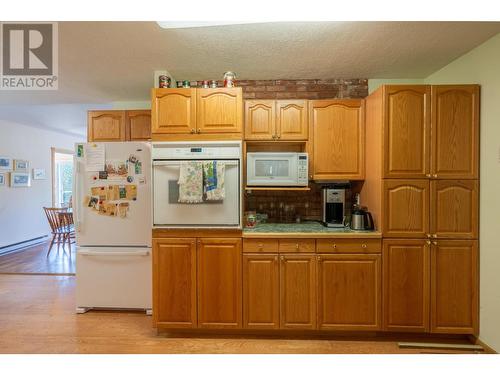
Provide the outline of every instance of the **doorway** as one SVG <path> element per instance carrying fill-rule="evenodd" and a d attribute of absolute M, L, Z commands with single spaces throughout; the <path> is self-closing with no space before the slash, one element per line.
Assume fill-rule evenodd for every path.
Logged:
<path fill-rule="evenodd" d="M 52 158 L 52 203 L 53 207 L 71 207 L 72 205 L 71 201 L 73 186 L 73 151 L 55 148 L 51 148 Z"/>

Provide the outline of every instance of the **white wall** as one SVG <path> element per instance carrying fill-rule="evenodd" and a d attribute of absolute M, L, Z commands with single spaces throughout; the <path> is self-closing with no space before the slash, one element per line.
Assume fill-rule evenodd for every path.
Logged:
<path fill-rule="evenodd" d="M 481 85 L 480 130 L 480 339 L 500 353 L 500 244 L 497 239 L 500 228 L 500 113 L 500 33 L 484 43 L 428 77 L 425 82 L 432 84 L 463 83 L 477 83 Z"/>
<path fill-rule="evenodd" d="M 49 227 L 45 216 L 42 207 L 52 205 L 51 147 L 73 150 L 75 142 L 81 142 L 85 139 L 61 134 L 56 132 L 0 120 L 0 155 L 30 161 L 30 174 L 33 168 L 45 168 L 47 180 L 32 180 L 30 188 L 11 188 L 7 186 L 0 186 L 0 248 L 9 245 L 45 235 L 49 232 Z"/>

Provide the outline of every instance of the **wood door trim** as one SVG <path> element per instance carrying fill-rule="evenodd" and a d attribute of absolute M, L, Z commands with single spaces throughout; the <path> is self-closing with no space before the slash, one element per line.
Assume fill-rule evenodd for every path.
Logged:
<path fill-rule="evenodd" d="M 243 293 L 242 291 L 243 303 L 243 327 L 249 329 L 279 329 L 280 321 L 280 290 L 279 261 L 278 254 L 274 254 L 270 253 L 266 254 L 244 253 L 242 256 L 242 269 L 243 281 L 242 285 Z M 249 260 L 258 260 L 256 259 L 269 260 L 273 262 L 273 269 L 275 274 L 275 278 L 273 281 L 273 287 L 277 293 L 272 303 L 273 303 L 274 315 L 272 323 L 249 323 L 249 295 L 248 284 L 249 280 L 248 269 Z"/>
<path fill-rule="evenodd" d="M 318 290 L 317 301 L 317 330 L 351 330 L 356 331 L 360 330 L 377 331 L 381 329 L 382 325 L 382 256 L 379 254 L 323 254 L 318 256 L 317 269 L 317 286 Z M 373 263 L 375 267 L 375 303 L 376 307 L 375 314 L 375 320 L 374 324 L 337 324 L 323 323 L 323 313 L 322 304 L 323 290 L 322 275 L 323 269 L 322 265 L 324 260 L 356 261 L 358 262 Z"/>
<path fill-rule="evenodd" d="M 479 178 L 479 134 L 480 108 L 479 104 L 480 100 L 480 86 L 476 84 L 469 85 L 435 85 L 431 86 L 431 95 L 432 99 L 431 103 L 432 121 L 431 135 L 432 143 L 432 148 L 431 173 L 437 175 L 437 178 L 452 179 L 475 179 Z M 456 90 L 467 92 L 472 95 L 474 102 L 472 108 L 473 138 L 472 143 L 473 147 L 471 151 L 471 174 L 457 173 L 451 173 L 444 175 L 439 175 L 437 171 L 437 127 L 437 97 L 438 91 L 441 93 Z"/>
<path fill-rule="evenodd" d="M 430 316 L 430 331 L 433 333 L 452 333 L 456 334 L 460 333 L 465 334 L 472 334 L 478 337 L 479 331 L 479 259 L 478 240 L 438 240 L 437 244 L 431 244 L 431 273 Z M 472 321 L 471 327 L 438 327 L 436 322 L 437 316 L 437 273 L 436 264 L 437 250 L 436 246 L 443 245 L 453 246 L 457 244 L 470 245 L 471 255 L 471 262 L 474 266 L 471 272 L 471 282 L 476 288 L 472 288 L 472 300 L 471 304 L 472 310 L 471 315 Z"/>
<path fill-rule="evenodd" d="M 430 328 L 430 246 L 425 240 L 417 239 L 384 239 L 383 244 L 382 262 L 383 282 L 382 291 L 383 289 L 383 305 L 382 307 L 383 329 L 387 331 L 414 332 L 428 332 Z M 388 252 L 390 245 L 412 245 L 412 244 L 420 246 L 424 244 L 423 255 L 423 296 L 422 313 L 423 319 L 422 326 L 418 327 L 412 326 L 390 324 L 389 319 L 390 301 L 388 297 L 389 295 L 389 288 L 390 282 L 389 277 L 390 273 L 389 256 Z"/>
<path fill-rule="evenodd" d="M 432 113 L 431 104 L 431 85 L 384 85 L 382 91 L 383 92 L 382 99 L 383 103 L 382 118 L 382 149 L 383 161 L 382 170 L 384 178 L 405 178 L 409 179 L 422 178 L 429 178 L 426 175 L 430 173 L 431 167 L 431 135 L 432 131 L 431 124 Z M 389 164 L 389 159 L 387 153 L 389 149 L 389 144 L 388 140 L 389 136 L 389 113 L 388 100 L 389 94 L 399 93 L 404 91 L 408 91 L 423 94 L 425 103 L 424 110 L 424 133 L 423 137 L 424 147 L 424 155 L 421 156 L 424 160 L 424 173 L 390 173 Z"/>

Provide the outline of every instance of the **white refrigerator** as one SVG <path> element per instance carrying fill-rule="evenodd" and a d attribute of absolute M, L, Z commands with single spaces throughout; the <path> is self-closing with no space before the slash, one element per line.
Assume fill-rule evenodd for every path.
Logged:
<path fill-rule="evenodd" d="M 151 201 L 151 147 L 149 143 L 137 142 L 106 142 L 96 143 L 76 144 L 75 156 L 73 204 L 76 239 L 76 311 L 81 314 L 92 308 L 117 309 L 143 309 L 150 315 L 152 306 L 152 267 L 151 234 L 152 224 Z"/>

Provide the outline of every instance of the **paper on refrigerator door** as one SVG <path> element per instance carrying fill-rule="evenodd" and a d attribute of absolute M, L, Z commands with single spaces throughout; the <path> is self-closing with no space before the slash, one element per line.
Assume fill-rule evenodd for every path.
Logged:
<path fill-rule="evenodd" d="M 102 144 L 94 143 L 85 144 L 84 150 L 85 166 L 87 172 L 97 172 L 105 170 L 105 145 L 101 143 Z"/>

